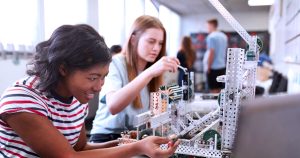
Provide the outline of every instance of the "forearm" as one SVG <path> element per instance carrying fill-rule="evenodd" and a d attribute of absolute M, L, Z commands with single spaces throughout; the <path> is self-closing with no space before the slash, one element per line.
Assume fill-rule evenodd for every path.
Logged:
<path fill-rule="evenodd" d="M 147 69 L 139 75 L 133 80 L 126 85 L 118 91 L 107 94 L 107 99 L 106 97 L 107 104 L 109 107 L 110 111 L 112 114 L 116 114 L 123 110 L 128 105 L 132 102 L 144 87 L 151 81 L 152 77 L 148 71 Z"/>
<path fill-rule="evenodd" d="M 111 157 L 116 157 L 129 158 L 137 155 L 141 155 L 142 153 L 138 143 L 133 143 L 125 145 L 110 148 L 100 149 L 91 150 L 83 151 L 78 152 L 74 153 L 73 157 L 76 158 L 86 158 L 84 157 L 92 158 Z"/>
<path fill-rule="evenodd" d="M 89 150 L 98 149 L 105 148 L 116 147 L 118 145 L 119 141 L 118 140 L 114 140 L 112 141 L 111 141 L 103 143 L 87 143 L 84 148 L 83 150 Z"/>

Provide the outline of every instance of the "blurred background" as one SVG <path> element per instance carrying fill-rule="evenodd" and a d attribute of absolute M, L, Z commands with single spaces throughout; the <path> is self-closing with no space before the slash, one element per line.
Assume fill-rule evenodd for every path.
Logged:
<path fill-rule="evenodd" d="M 176 56 L 179 49 L 181 40 L 183 36 L 188 36 L 192 38 L 193 47 L 196 51 L 196 60 L 193 66 L 195 73 L 195 90 L 198 92 L 205 92 L 205 79 L 203 71 L 203 58 L 206 47 L 205 39 L 207 35 L 206 23 L 208 19 L 215 18 L 219 21 L 219 30 L 225 33 L 228 38 L 228 46 L 245 48 L 246 44 L 242 39 L 207 0 L 0 0 L 0 74 L 2 74 L 0 85 L 0 94 L 14 81 L 25 75 L 26 65 L 34 53 L 34 48 L 36 44 L 49 38 L 54 29 L 63 24 L 72 24 L 85 23 L 91 25 L 104 37 L 108 47 L 115 45 L 121 45 L 124 43 L 133 21 L 139 16 L 145 14 L 157 17 L 161 20 L 167 31 L 167 54 L 170 56 Z M 282 78 L 284 79 L 283 88 L 279 90 L 273 87 L 273 92 L 286 92 L 291 93 L 300 91 L 300 71 L 299 67 L 300 63 L 300 2 L 295 0 L 219 0 L 245 29 L 252 35 L 258 35 L 262 40 L 264 44 L 263 55 L 261 60 L 266 62 L 260 65 L 257 84 L 265 89 L 264 94 L 269 93 L 273 93 L 271 89 L 276 73 L 282 76 L 276 83 L 280 84 Z M 165 77 L 168 83 L 176 82 L 177 78 L 176 73 Z"/>

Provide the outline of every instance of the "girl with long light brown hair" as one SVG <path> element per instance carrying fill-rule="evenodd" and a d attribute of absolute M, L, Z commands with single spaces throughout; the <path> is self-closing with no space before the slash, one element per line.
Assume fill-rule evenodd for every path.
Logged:
<path fill-rule="evenodd" d="M 133 123 L 136 115 L 145 112 L 149 110 L 149 100 L 150 92 L 157 91 L 162 82 L 162 74 L 167 71 L 173 72 L 177 71 L 179 63 L 177 58 L 165 56 L 166 52 L 166 31 L 159 19 L 151 16 L 144 15 L 136 19 L 132 27 L 132 29 L 127 41 L 121 54 L 114 56 L 110 65 L 109 72 L 106 81 L 100 94 L 100 104 L 95 118 L 93 124 L 90 141 L 95 142 L 105 142 L 110 140 L 117 139 L 124 130 L 134 130 Z"/>

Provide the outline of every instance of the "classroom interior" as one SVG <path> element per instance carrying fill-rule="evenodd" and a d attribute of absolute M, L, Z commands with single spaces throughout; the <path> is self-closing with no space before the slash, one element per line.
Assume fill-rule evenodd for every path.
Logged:
<path fill-rule="evenodd" d="M 0 0 L 0 72 L 1 76 L 0 89 L 0 95 L 17 80 L 27 75 L 28 62 L 32 60 L 36 52 L 35 46 L 39 43 L 48 39 L 56 28 L 62 25 L 88 24 L 96 30 L 103 37 L 108 48 L 117 45 L 123 49 L 127 41 L 132 25 L 137 18 L 143 15 L 149 15 L 158 18 L 165 28 L 167 37 L 166 42 L 166 56 L 176 58 L 180 50 L 183 37 L 190 37 L 195 54 L 188 78 L 188 98 L 184 100 L 184 81 L 180 84 L 179 89 L 172 89 L 172 85 L 178 85 L 179 71 L 163 73 L 163 85 L 168 89 L 182 91 L 178 104 L 186 104 L 185 112 L 182 116 L 184 121 L 176 124 L 177 132 L 170 126 L 169 130 L 179 135 L 192 126 L 199 130 L 193 135 L 198 137 L 182 138 L 181 143 L 172 157 L 180 157 L 184 158 L 195 157 L 254 158 L 265 157 L 282 158 L 300 157 L 299 151 L 296 147 L 300 139 L 298 121 L 300 117 L 299 101 L 300 95 L 300 0 L 295 0 Z M 215 18 L 218 22 L 218 30 L 227 36 L 226 62 L 226 76 L 214 79 L 224 83 L 222 90 L 216 93 L 211 93 L 205 68 L 205 54 L 208 50 L 207 39 L 210 33 L 207 28 L 207 21 Z M 156 128 L 149 134 L 155 134 L 155 130 L 163 130 L 167 120 L 173 121 L 173 115 L 180 116 L 172 112 L 171 104 L 176 104 L 168 99 L 172 96 L 168 94 L 166 109 L 156 112 L 150 108 L 151 115 L 146 113 L 142 116 L 136 116 L 137 122 L 147 118 L 148 122 L 144 124 Z M 86 137 L 90 137 L 93 124 L 101 99 L 98 94 L 88 102 L 88 114 L 85 118 Z M 155 94 L 161 95 L 159 106 L 163 106 L 164 92 L 158 90 L 149 94 L 151 107 L 155 104 L 153 100 Z M 237 59 L 232 54 L 245 50 L 243 59 Z M 120 145 L 126 144 L 127 137 L 126 132 L 120 140 Z M 228 12 L 216 9 L 217 3 L 221 3 Z M 205 143 L 196 145 L 194 139 L 198 141 L 205 139 Z M 252 47 L 255 55 L 252 59 L 249 54 Z M 193 140 L 193 146 L 187 143 Z M 0 144 L 0 151 L 3 150 Z M 231 108 L 235 109 L 234 113 Z M 242 31 L 246 31 L 243 35 Z"/>

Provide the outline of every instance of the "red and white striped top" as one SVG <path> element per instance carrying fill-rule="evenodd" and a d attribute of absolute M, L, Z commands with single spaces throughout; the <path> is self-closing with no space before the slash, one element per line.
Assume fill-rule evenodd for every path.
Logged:
<path fill-rule="evenodd" d="M 58 100 L 56 96 L 47 96 L 43 93 L 36 89 L 36 86 L 39 81 L 37 77 L 28 77 L 18 81 L 11 87 L 6 90 L 3 94 L 0 99 L 0 115 L 12 113 L 23 112 L 33 113 L 38 115 L 47 117 L 53 124 L 65 137 L 69 141 L 70 145 L 74 146 L 77 142 L 80 134 L 81 129 L 84 123 L 84 120 L 88 113 L 88 104 L 80 104 L 78 100 L 75 98 L 68 104 Z M 26 144 L 13 130 L 7 123 L 0 119 L 0 157 L 15 157 L 19 158 L 28 157 L 39 157 L 36 153 L 29 148 Z"/>

